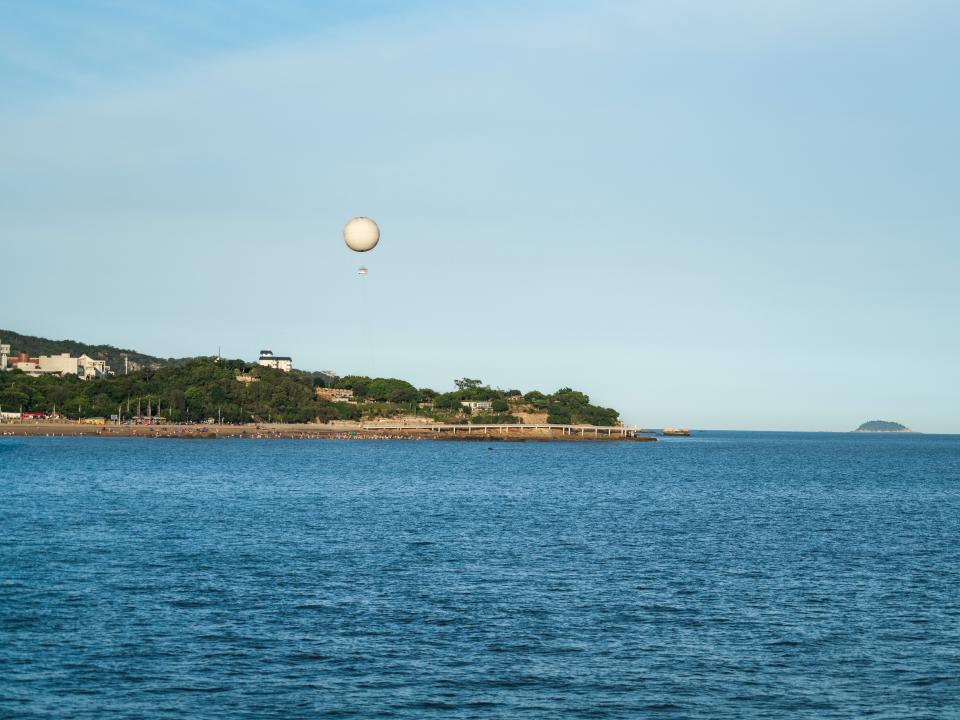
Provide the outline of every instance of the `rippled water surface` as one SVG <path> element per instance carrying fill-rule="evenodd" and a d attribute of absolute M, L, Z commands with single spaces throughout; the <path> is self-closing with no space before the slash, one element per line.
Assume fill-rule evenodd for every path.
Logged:
<path fill-rule="evenodd" d="M 653 444 L 476 444 L 417 442 L 0 438 L 0 717 L 312 718 L 317 717 L 594 718 L 933 718 L 960 717 L 960 437 L 711 433 Z"/>

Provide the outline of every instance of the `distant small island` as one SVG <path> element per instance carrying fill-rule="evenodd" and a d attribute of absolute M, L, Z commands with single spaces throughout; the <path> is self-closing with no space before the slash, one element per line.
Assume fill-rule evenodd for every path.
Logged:
<path fill-rule="evenodd" d="M 912 432 L 909 428 L 899 423 L 890 421 L 878 420 L 873 420 L 861 424 L 854 432 Z"/>

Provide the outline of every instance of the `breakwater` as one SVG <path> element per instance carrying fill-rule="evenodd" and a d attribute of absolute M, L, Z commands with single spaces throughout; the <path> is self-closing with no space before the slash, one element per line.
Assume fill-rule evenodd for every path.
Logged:
<path fill-rule="evenodd" d="M 398 423 L 346 424 L 250 424 L 240 425 L 218 424 L 185 424 L 127 425 L 105 424 L 99 425 L 70 422 L 35 421 L 0 424 L 0 436 L 154 437 L 158 438 L 205 439 L 231 438 L 340 439 L 408 440 L 413 439 L 477 442 L 521 442 L 525 441 L 650 442 L 657 439 L 636 429 L 620 427 L 576 425 L 455 425 L 433 424 L 406 425 Z"/>

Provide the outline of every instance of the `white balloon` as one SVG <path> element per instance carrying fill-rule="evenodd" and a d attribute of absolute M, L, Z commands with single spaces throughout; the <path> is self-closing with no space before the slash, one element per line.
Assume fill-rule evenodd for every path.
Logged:
<path fill-rule="evenodd" d="M 380 235 L 379 227 L 372 219 L 364 217 L 355 217 L 348 222 L 345 227 L 343 233 L 344 241 L 349 248 L 357 252 L 366 252 L 374 248 L 378 243 Z"/>

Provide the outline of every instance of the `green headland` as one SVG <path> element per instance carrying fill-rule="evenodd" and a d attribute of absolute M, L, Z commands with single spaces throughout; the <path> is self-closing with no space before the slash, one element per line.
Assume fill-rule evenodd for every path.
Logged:
<path fill-rule="evenodd" d="M 212 418 L 227 423 L 316 423 L 414 417 L 445 423 L 500 424 L 533 423 L 577 424 L 612 427 L 619 424 L 619 411 L 591 404 L 588 394 L 566 387 L 551 393 L 494 388 L 477 379 L 463 378 L 454 381 L 454 388 L 444 391 L 418 387 L 403 379 L 305 371 L 269 366 L 287 358 L 261 357 L 260 362 L 207 357 L 165 359 L 109 346 L 94 346 L 72 341 L 54 341 L 1 330 L 0 338 L 11 346 L 9 365 L 0 375 L 0 411 L 73 419 L 94 418 L 202 423 Z M 41 358 L 15 358 L 42 353 L 89 356 L 78 372 L 44 371 Z M 94 366 L 90 360 L 108 364 Z"/>

